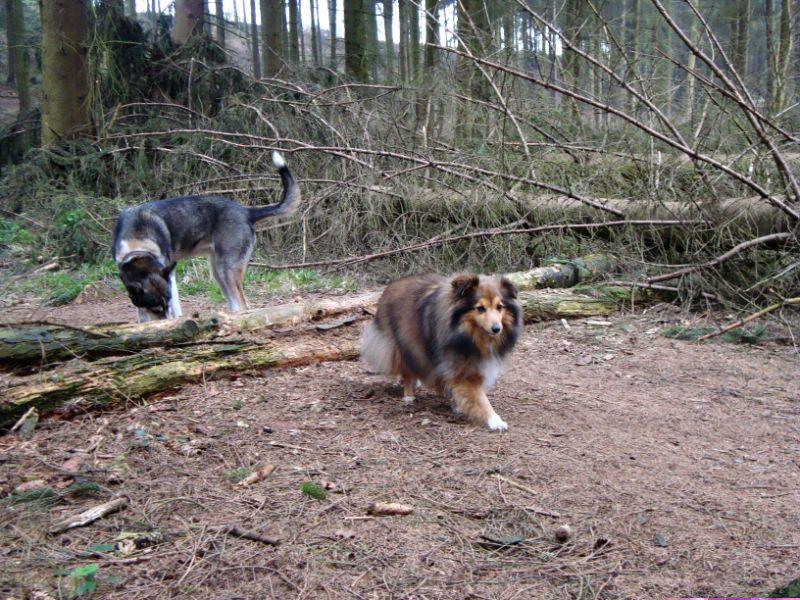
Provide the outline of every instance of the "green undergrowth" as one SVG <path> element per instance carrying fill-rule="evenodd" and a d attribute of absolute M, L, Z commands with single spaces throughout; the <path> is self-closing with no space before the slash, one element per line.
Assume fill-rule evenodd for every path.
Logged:
<path fill-rule="evenodd" d="M 767 337 L 767 327 L 762 325 L 758 325 L 748 328 L 736 328 L 717 336 L 724 341 L 729 343 L 757 345 L 765 341 Z M 714 327 L 695 327 L 674 326 L 666 328 L 662 331 L 662 335 L 669 338 L 687 341 L 697 341 L 702 337 L 719 330 Z"/>

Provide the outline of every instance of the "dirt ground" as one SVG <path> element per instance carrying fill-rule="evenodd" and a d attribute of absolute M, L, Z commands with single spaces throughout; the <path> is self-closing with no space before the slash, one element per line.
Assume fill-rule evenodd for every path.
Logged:
<path fill-rule="evenodd" d="M 39 590 L 66 597 L 73 583 L 67 574 L 79 565 L 98 564 L 96 598 L 651 598 L 675 596 L 761 596 L 800 574 L 800 362 L 793 346 L 771 343 L 756 348 L 720 342 L 700 345 L 663 338 L 660 329 L 683 318 L 673 307 L 659 306 L 643 314 L 619 314 L 600 326 L 585 320 L 528 325 L 490 398 L 511 429 L 500 435 L 458 420 L 441 400 L 423 390 L 414 408 L 403 406 L 399 385 L 368 373 L 356 362 L 329 363 L 194 384 L 140 404 L 105 412 L 43 419 L 29 442 L 10 434 L 0 438 L 0 497 L 27 480 L 42 479 L 57 493 L 47 501 L 16 503 L 0 499 L 0 598 L 20 598 Z M 122 297 L 34 313 L 18 306 L 4 318 L 49 318 L 76 323 L 130 319 L 134 315 Z M 57 520 L 122 494 L 129 506 L 88 526 L 53 535 L 45 533 Z M 375 501 L 401 502 L 415 508 L 409 516 L 373 517 L 366 510 Z M 280 539 L 278 546 L 238 538 L 223 531 L 230 525 Z M 268 478 L 246 487 L 234 480 L 267 463 L 277 468 Z M 300 492 L 304 481 L 332 488 L 323 501 Z M 554 541 L 554 529 L 567 522 L 573 534 L 564 544 Z M 339 331 L 338 336 L 358 336 L 361 323 Z"/>

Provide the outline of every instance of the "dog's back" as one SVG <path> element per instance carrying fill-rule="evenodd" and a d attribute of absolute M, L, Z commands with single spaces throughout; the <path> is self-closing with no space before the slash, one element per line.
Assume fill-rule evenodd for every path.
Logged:
<path fill-rule="evenodd" d="M 423 308 L 432 308 L 441 289 L 446 280 L 436 275 L 421 275 L 406 277 L 392 282 L 384 291 L 379 301 L 378 310 L 374 320 L 367 328 L 362 339 L 362 355 L 375 372 L 398 375 L 412 375 L 422 380 L 426 379 L 432 367 L 429 352 L 430 339 L 426 339 L 431 332 L 428 324 L 429 316 Z"/>

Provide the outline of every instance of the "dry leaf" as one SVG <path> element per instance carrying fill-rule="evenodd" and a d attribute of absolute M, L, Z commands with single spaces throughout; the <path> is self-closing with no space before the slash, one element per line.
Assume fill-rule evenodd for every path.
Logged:
<path fill-rule="evenodd" d="M 41 479 L 37 479 L 22 483 L 14 488 L 14 493 L 19 494 L 33 490 L 48 487 L 45 481 Z"/>

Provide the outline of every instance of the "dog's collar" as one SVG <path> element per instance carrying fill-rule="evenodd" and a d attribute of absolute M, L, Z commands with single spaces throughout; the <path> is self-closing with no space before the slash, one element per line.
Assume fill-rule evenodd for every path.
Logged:
<path fill-rule="evenodd" d="M 136 250 L 126 253 L 118 263 L 120 267 L 138 258 L 144 257 L 148 257 L 153 259 L 163 268 L 162 262 L 156 255 L 151 252 L 142 250 Z"/>

